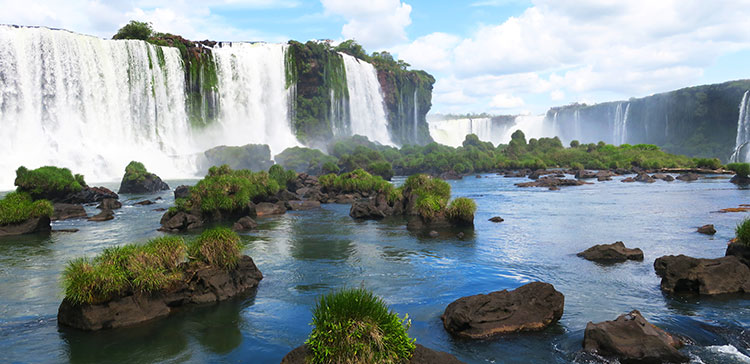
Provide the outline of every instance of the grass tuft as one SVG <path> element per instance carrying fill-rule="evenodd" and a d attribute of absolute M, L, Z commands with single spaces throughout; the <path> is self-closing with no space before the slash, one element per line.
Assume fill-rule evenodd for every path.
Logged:
<path fill-rule="evenodd" d="M 200 236 L 189 244 L 188 249 L 188 253 L 191 259 L 198 260 L 210 265 L 225 269 L 230 269 L 236 267 L 239 257 L 241 256 L 242 246 L 239 236 L 233 231 L 227 228 L 220 227 L 204 231 Z"/>
<path fill-rule="evenodd" d="M 280 189 L 279 183 L 266 172 L 253 172 L 249 170 L 233 170 L 226 165 L 211 167 L 207 176 L 190 189 L 189 198 L 176 200 L 176 210 L 187 211 L 197 208 L 206 213 L 211 213 L 219 211 L 230 212 L 236 212 L 246 209 L 249 202 L 258 197 L 265 197 L 275 195 Z"/>
<path fill-rule="evenodd" d="M 131 161 L 126 167 L 125 172 L 123 179 L 129 181 L 133 181 L 142 182 L 151 175 L 147 170 L 144 165 L 140 162 L 135 161 Z"/>
<path fill-rule="evenodd" d="M 319 178 L 320 184 L 328 189 L 343 192 L 385 192 L 390 193 L 393 188 L 393 185 L 379 176 L 374 176 L 362 169 L 357 169 L 353 171 L 339 175 L 331 174 L 324 175 Z"/>
<path fill-rule="evenodd" d="M 21 192 L 10 192 L 0 202 L 0 225 L 7 225 L 20 223 L 29 219 L 44 216 L 51 216 L 54 210 L 52 204 L 46 200 L 41 200 L 33 201 L 29 194 Z"/>
<path fill-rule="evenodd" d="M 475 201 L 471 199 L 464 197 L 460 197 L 453 200 L 448 207 L 446 211 L 447 215 L 449 219 L 454 220 L 466 222 L 473 222 L 475 212 L 477 207 Z"/>
<path fill-rule="evenodd" d="M 736 237 L 737 242 L 746 246 L 750 246 L 750 218 L 747 218 L 737 225 L 735 229 Z"/>
<path fill-rule="evenodd" d="M 73 175 L 69 169 L 50 166 L 46 166 L 31 170 L 21 166 L 16 171 L 16 176 L 15 183 L 19 192 L 27 192 L 33 200 L 42 199 L 54 200 L 63 198 L 69 194 L 81 191 L 85 183 L 82 175 Z"/>

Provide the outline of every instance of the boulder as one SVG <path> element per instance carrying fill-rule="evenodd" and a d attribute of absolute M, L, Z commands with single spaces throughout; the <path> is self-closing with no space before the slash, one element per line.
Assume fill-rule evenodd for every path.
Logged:
<path fill-rule="evenodd" d="M 103 210 L 98 214 L 88 218 L 88 221 L 97 221 L 101 222 L 102 221 L 106 221 L 114 219 L 114 212 L 110 210 Z"/>
<path fill-rule="evenodd" d="M 85 204 L 99 202 L 103 201 L 105 199 L 119 199 L 118 195 L 112 191 L 104 187 L 84 187 L 81 191 L 68 195 L 64 200 L 59 202 L 78 204 Z"/>
<path fill-rule="evenodd" d="M 136 205 L 142 205 L 140 206 L 151 205 L 156 203 L 150 200 L 142 200 L 144 201 L 140 201 L 133 204 Z"/>
<path fill-rule="evenodd" d="M 445 180 L 459 180 L 463 178 L 463 176 L 454 171 L 451 170 L 440 174 L 439 178 Z"/>
<path fill-rule="evenodd" d="M 64 220 L 74 218 L 86 217 L 88 216 L 82 204 L 77 204 L 54 203 L 53 205 L 54 211 L 51 220 L 55 221 L 58 220 Z"/>
<path fill-rule="evenodd" d="M 504 220 L 503 218 L 499 216 L 496 216 L 491 218 L 487 221 L 495 222 L 496 223 L 503 222 Z"/>
<path fill-rule="evenodd" d="M 604 181 L 611 181 L 612 179 L 611 177 L 607 176 L 598 176 L 597 179 L 597 181 L 601 182 Z"/>
<path fill-rule="evenodd" d="M 257 227 L 257 223 L 251 217 L 247 216 L 240 218 L 238 221 L 233 224 L 233 230 L 238 231 L 243 231 L 252 230 L 256 228 Z"/>
<path fill-rule="evenodd" d="M 635 181 L 639 182 L 650 183 L 654 183 L 655 181 L 655 179 L 650 176 L 646 173 L 640 173 L 635 177 Z"/>
<path fill-rule="evenodd" d="M 186 185 L 179 185 L 174 191 L 174 195 L 175 199 L 181 198 L 185 198 L 189 197 L 190 189 L 190 187 Z"/>
<path fill-rule="evenodd" d="M 316 209 L 321 207 L 321 203 L 318 201 L 314 201 L 304 200 L 306 201 L 298 200 L 292 200 L 288 201 L 288 205 L 291 210 L 296 211 L 305 210 Z"/>
<path fill-rule="evenodd" d="M 746 265 L 750 267 L 750 246 L 735 242 L 729 244 L 725 253 L 726 256 L 734 256 L 738 258 L 742 262 Z"/>
<path fill-rule="evenodd" d="M 713 295 L 733 293 L 750 293 L 750 270 L 737 256 L 729 256 L 713 259 L 701 259 L 680 255 L 678 256 L 664 256 L 657 259 L 654 263 L 656 274 L 662 278 L 660 287 L 664 291 L 670 293 L 691 293 L 705 295 Z"/>
<path fill-rule="evenodd" d="M 43 217 L 32 218 L 20 223 L 14 224 L 0 225 L 0 237 L 20 235 L 34 233 L 47 233 L 51 231 L 50 218 L 46 216 L 41 216 Z"/>
<path fill-rule="evenodd" d="M 272 203 L 266 202 L 262 202 L 255 205 L 255 212 L 257 217 L 285 214 L 287 210 L 284 202 Z"/>
<path fill-rule="evenodd" d="M 637 181 L 632 177 L 628 177 L 623 179 L 622 178 L 621 182 L 628 183 Z"/>
<path fill-rule="evenodd" d="M 281 201 L 287 201 L 300 200 L 300 197 L 296 194 L 285 189 L 283 189 L 277 194 L 277 198 Z"/>
<path fill-rule="evenodd" d="M 358 200 L 352 203 L 349 214 L 352 218 L 359 219 L 381 219 L 388 216 L 387 204 L 379 204 L 377 198 L 367 198 Z"/>
<path fill-rule="evenodd" d="M 170 189 L 170 187 L 155 174 L 151 173 L 146 173 L 143 179 L 128 179 L 127 173 L 123 178 L 118 193 L 129 193 L 133 194 L 142 193 L 153 193 Z"/>
<path fill-rule="evenodd" d="M 716 232 L 716 230 L 713 224 L 709 224 L 699 227 L 697 230 L 698 233 L 709 235 L 714 235 Z"/>
<path fill-rule="evenodd" d="M 539 178 L 543 175 L 545 174 L 546 170 L 542 169 L 537 169 L 528 176 L 529 179 L 535 180 Z"/>
<path fill-rule="evenodd" d="M 108 198 L 101 201 L 100 205 L 97 206 L 98 209 L 107 210 L 111 210 L 118 209 L 122 207 L 122 203 L 119 201 L 115 199 Z"/>
<path fill-rule="evenodd" d="M 563 294 L 555 290 L 552 284 L 540 282 L 533 282 L 511 291 L 506 290 L 460 298 L 448 305 L 441 318 L 447 331 L 455 336 L 473 339 L 482 339 L 498 334 L 502 334 L 525 331 L 534 331 L 541 330 L 560 319 L 563 313 L 564 303 L 564 298 Z"/>
<path fill-rule="evenodd" d="M 735 174 L 729 181 L 730 182 L 739 185 L 749 185 L 750 183 L 750 177 L 746 176 L 743 176 Z"/>
<path fill-rule="evenodd" d="M 642 250 L 638 248 L 626 248 L 623 242 L 619 241 L 612 244 L 600 244 L 589 248 L 584 251 L 577 254 L 578 256 L 591 261 L 602 262 L 623 262 L 627 260 L 634 260 L 641 261 L 645 258 Z"/>
<path fill-rule="evenodd" d="M 575 178 L 578 179 L 587 179 L 596 178 L 598 177 L 596 172 L 592 171 L 584 170 L 577 170 L 575 174 Z"/>
<path fill-rule="evenodd" d="M 701 176 L 696 173 L 684 173 L 675 178 L 678 180 L 685 181 L 694 181 L 698 179 Z"/>
<path fill-rule="evenodd" d="M 629 313 L 620 316 L 613 321 L 606 321 L 598 323 L 589 322 L 586 327 L 584 335 L 583 347 L 585 351 L 594 352 L 601 356 L 616 357 L 622 364 L 635 363 L 680 363 L 687 362 L 689 358 L 677 350 L 683 346 L 682 341 L 650 323 L 636 309 Z"/>
<path fill-rule="evenodd" d="M 651 176 L 653 179 L 657 179 L 662 180 L 668 182 L 674 181 L 675 178 L 668 174 L 658 173 Z"/>
<path fill-rule="evenodd" d="M 183 211 L 179 211 L 175 213 L 166 212 L 161 219 L 161 225 L 160 231 L 175 232 L 183 231 L 202 227 L 204 223 L 200 215 L 189 213 Z"/>
<path fill-rule="evenodd" d="M 343 194 L 335 197 L 335 203 L 340 204 L 350 204 L 354 203 L 356 199 L 353 195 L 349 194 Z"/>
<path fill-rule="evenodd" d="M 551 187 L 574 186 L 578 186 L 591 183 L 582 181 L 578 179 L 564 179 L 552 177 L 544 176 L 535 181 L 515 184 L 516 186 L 521 187 Z"/>
<path fill-rule="evenodd" d="M 463 364 L 463 362 L 459 360 L 454 356 L 448 353 L 427 348 L 419 344 L 415 344 L 416 346 L 411 359 L 406 363 L 411 364 Z M 290 352 L 282 359 L 281 364 L 304 364 L 309 363 L 305 360 L 310 354 L 310 352 L 306 345 L 304 345 L 294 349 Z"/>
<path fill-rule="evenodd" d="M 249 256 L 243 256 L 239 261 L 237 267 L 231 270 L 226 270 L 197 263 L 186 264 L 184 275 L 185 279 L 173 284 L 169 289 L 148 294 L 129 292 L 105 302 L 90 304 L 75 304 L 65 298 L 58 309 L 58 324 L 88 331 L 129 326 L 168 315 L 173 310 L 185 305 L 210 303 L 228 299 L 257 286 L 263 276 Z"/>

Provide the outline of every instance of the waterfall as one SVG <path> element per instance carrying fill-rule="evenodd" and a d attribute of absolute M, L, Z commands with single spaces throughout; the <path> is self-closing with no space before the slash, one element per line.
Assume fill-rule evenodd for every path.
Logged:
<path fill-rule="evenodd" d="M 32 169 L 46 164 L 66 167 L 77 173 L 83 173 L 90 182 L 120 179 L 128 162 L 140 159 L 150 170 L 168 178 L 195 174 L 189 157 L 177 157 L 195 152 L 185 111 L 184 74 L 180 52 L 175 48 L 162 48 L 141 41 L 127 40 L 110 41 L 60 30 L 0 26 L 0 105 L 0 189 L 12 188 L 15 170 L 20 164 Z"/>
<path fill-rule="evenodd" d="M 737 133 L 735 147 L 730 159 L 731 162 L 750 162 L 750 150 L 748 147 L 748 143 L 750 143 L 750 104 L 748 104 L 748 96 L 750 93 L 750 89 L 744 93 L 744 94 L 739 107 L 739 116 L 737 126 Z"/>
<path fill-rule="evenodd" d="M 627 137 L 627 123 L 630 107 L 630 103 L 627 104 L 623 113 L 622 107 L 622 103 L 618 103 L 615 113 L 613 125 L 613 144 L 618 145 L 625 144 Z"/>
<path fill-rule="evenodd" d="M 417 91 L 415 88 L 413 100 L 414 105 L 413 116 L 413 120 L 414 144 L 418 144 L 418 107 Z"/>
<path fill-rule="evenodd" d="M 507 128 L 500 138 L 500 143 L 506 144 L 510 142 L 512 133 L 513 133 L 517 130 L 521 130 L 524 134 L 527 140 L 534 138 L 538 139 L 542 137 L 555 137 L 555 132 L 554 127 L 550 131 L 545 126 L 545 115 L 520 115 L 515 117 L 515 124 L 511 127 Z"/>
<path fill-rule="evenodd" d="M 544 115 L 521 115 L 515 117 L 513 121 L 509 124 L 502 125 L 498 122 L 493 122 L 492 118 L 432 119 L 427 120 L 431 137 L 438 143 L 454 147 L 461 146 L 467 134 L 476 134 L 480 140 L 492 142 L 494 145 L 510 143 L 512 133 L 518 130 L 523 130 L 527 140 L 531 138 L 554 137 L 555 135 L 554 127 L 550 129 L 546 126 Z"/>
<path fill-rule="evenodd" d="M 628 103 L 625 109 L 625 111 L 622 124 L 621 139 L 620 144 L 625 144 L 627 141 L 627 124 L 630 111 L 630 103 Z"/>
<path fill-rule="evenodd" d="M 580 110 L 576 109 L 574 113 L 574 137 L 573 139 L 580 141 L 582 137 L 582 130 L 580 116 Z"/>
<path fill-rule="evenodd" d="M 372 64 L 357 59 L 341 52 L 344 61 L 349 99 L 349 109 L 351 133 L 366 136 L 371 140 L 384 144 L 393 145 L 388 128 L 383 97 L 375 68 Z"/>
<path fill-rule="evenodd" d="M 220 122 L 201 136 L 202 146 L 208 147 L 220 144 L 241 145 L 250 143 L 259 144 L 268 144 L 274 156 L 285 149 L 299 144 L 292 130 L 290 114 L 291 96 L 294 90 L 286 88 L 285 61 L 286 44 L 252 43 L 222 43 L 213 48 L 213 54 L 217 70 L 220 110 Z"/>

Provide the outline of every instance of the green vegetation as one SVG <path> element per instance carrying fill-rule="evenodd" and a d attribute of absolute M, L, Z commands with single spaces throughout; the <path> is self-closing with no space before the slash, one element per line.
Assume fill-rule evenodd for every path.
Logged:
<path fill-rule="evenodd" d="M 346 289 L 324 295 L 319 300 L 313 310 L 312 331 L 306 343 L 311 352 L 310 361 L 315 364 L 349 363 L 354 364 L 377 363 L 402 363 L 410 359 L 416 347 L 415 340 L 408 337 L 407 331 L 410 325 L 408 316 L 403 319 L 389 309 L 383 300 L 365 289 Z"/>
<path fill-rule="evenodd" d="M 750 218 L 747 218 L 737 225 L 735 230 L 736 236 L 736 242 L 742 244 L 746 246 L 750 246 Z"/>
<path fill-rule="evenodd" d="M 717 169 L 721 168 L 722 166 L 721 160 L 717 158 L 697 158 L 696 157 L 695 162 L 696 167 L 700 168 Z"/>
<path fill-rule="evenodd" d="M 367 172 L 361 169 L 357 169 L 353 171 L 339 175 L 331 174 L 321 176 L 319 179 L 320 184 L 327 189 L 342 192 L 385 192 L 390 193 L 394 188 L 392 184 L 378 176 L 374 176 Z"/>
<path fill-rule="evenodd" d="M 449 219 L 456 221 L 469 222 L 473 222 L 475 212 L 477 207 L 475 201 L 471 199 L 463 197 L 460 197 L 453 200 L 447 208 L 446 213 Z"/>
<path fill-rule="evenodd" d="M 337 173 L 339 169 L 331 167 L 331 164 L 336 165 L 337 158 L 327 155 L 319 150 L 310 148 L 300 147 L 293 147 L 286 149 L 281 153 L 274 157 L 275 162 L 285 168 L 291 169 L 299 173 L 306 173 L 316 175 L 323 173 Z M 323 171 L 325 164 L 330 168 L 326 171 Z"/>
<path fill-rule="evenodd" d="M 139 162 L 135 161 L 131 161 L 125 168 L 125 175 L 123 176 L 123 180 L 130 181 L 143 182 L 147 178 L 149 178 L 152 174 L 148 172 L 143 164 Z"/>
<path fill-rule="evenodd" d="M 726 165 L 727 169 L 734 171 L 738 176 L 743 177 L 747 177 L 750 173 L 750 164 L 746 163 L 731 163 Z"/>
<path fill-rule="evenodd" d="M 257 198 L 267 197 L 278 193 L 280 189 L 279 183 L 266 172 L 254 172 L 247 170 L 233 170 L 226 165 L 211 167 L 207 176 L 190 189 L 189 198 L 176 200 L 176 210 L 188 211 L 197 209 L 206 214 L 218 213 L 222 212 L 232 214 L 247 209 L 248 203 Z"/>
<path fill-rule="evenodd" d="M 50 166 L 46 166 L 33 170 L 29 170 L 21 165 L 16 171 L 16 175 L 15 184 L 19 192 L 27 192 L 33 200 L 42 199 L 47 199 L 52 200 L 61 199 L 65 197 L 69 194 L 81 191 L 85 185 L 82 175 L 78 175 L 74 176 L 69 169 Z"/>
<path fill-rule="evenodd" d="M 48 200 L 41 200 L 33 201 L 29 194 L 22 192 L 9 192 L 4 198 L 0 200 L 0 225 L 5 225 L 21 223 L 31 218 L 46 216 L 51 216 L 53 213 L 53 206 Z"/>
<path fill-rule="evenodd" d="M 146 40 L 152 37 L 153 30 L 151 24 L 146 22 L 142 22 L 131 20 L 130 22 L 118 30 L 118 32 L 111 39 L 131 39 Z"/>
<path fill-rule="evenodd" d="M 205 151 L 204 154 L 210 166 L 228 165 L 231 169 L 246 169 L 254 171 L 266 171 L 272 164 L 270 147 L 265 144 L 248 144 L 243 146 L 218 146 Z"/>
<path fill-rule="evenodd" d="M 93 304 L 105 302 L 117 296 L 132 293 L 147 294 L 169 288 L 173 284 L 185 279 L 185 262 L 197 262 L 222 269 L 230 269 L 236 266 L 242 247 L 238 234 L 222 227 L 204 231 L 197 239 L 187 243 L 181 238 L 168 236 L 153 239 L 142 245 L 132 244 L 108 248 L 92 259 L 86 258 L 79 258 L 70 262 L 63 273 L 63 286 L 66 298 L 77 304 Z"/>
<path fill-rule="evenodd" d="M 446 209 L 447 203 L 450 198 L 451 188 L 448 183 L 440 179 L 431 177 L 425 174 L 417 174 L 409 177 L 404 184 L 403 188 L 415 194 L 417 198 L 415 205 L 420 216 L 426 219 L 432 219 L 436 215 Z"/>
<path fill-rule="evenodd" d="M 277 164 L 271 166 L 268 172 L 270 177 L 277 182 L 280 188 L 287 188 L 288 185 L 296 180 L 298 174 L 293 170 L 286 170 L 281 166 Z"/>

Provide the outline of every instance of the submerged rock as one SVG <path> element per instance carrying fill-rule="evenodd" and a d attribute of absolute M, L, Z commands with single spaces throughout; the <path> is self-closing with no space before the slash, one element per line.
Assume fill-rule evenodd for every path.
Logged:
<path fill-rule="evenodd" d="M 588 184 L 592 184 L 576 179 L 565 179 L 545 176 L 535 181 L 515 184 L 516 186 L 521 187 L 550 187 L 573 186 L 578 186 Z"/>
<path fill-rule="evenodd" d="M 750 270 L 737 256 L 729 256 L 713 259 L 701 259 L 680 255 L 678 256 L 664 256 L 657 259 L 654 263 L 656 274 L 662 278 L 660 287 L 663 291 L 671 293 L 692 293 L 704 295 L 714 295 L 732 293 L 750 293 Z"/>
<path fill-rule="evenodd" d="M 588 322 L 584 335 L 583 347 L 585 351 L 594 352 L 603 356 L 613 356 L 623 363 L 680 363 L 687 362 L 689 358 L 677 350 L 683 346 L 682 341 L 650 323 L 636 309 L 629 313 L 619 316 L 616 320 L 597 323 Z"/>
<path fill-rule="evenodd" d="M 50 218 L 46 216 L 41 216 L 43 217 L 32 218 L 20 223 L 14 224 L 0 225 L 0 237 L 20 235 L 34 233 L 47 233 L 51 231 Z"/>
<path fill-rule="evenodd" d="M 271 203 L 267 202 L 262 202 L 255 205 L 255 212 L 257 217 L 277 215 L 285 214 L 287 210 L 284 202 Z"/>
<path fill-rule="evenodd" d="M 249 256 L 243 256 L 239 261 L 237 267 L 229 271 L 201 264 L 192 264 L 186 268 L 184 275 L 185 279 L 165 290 L 150 294 L 130 293 L 102 303 L 78 305 L 65 298 L 58 309 L 58 322 L 62 325 L 88 331 L 129 326 L 168 315 L 172 310 L 185 305 L 210 303 L 228 299 L 257 286 L 263 276 Z"/>
<path fill-rule="evenodd" d="M 411 359 L 406 363 L 411 364 L 464 364 L 464 363 L 448 353 L 427 348 L 419 344 L 415 344 L 416 346 Z M 282 359 L 281 364 L 305 364 L 309 362 L 305 359 L 311 354 L 306 344 L 295 349 L 290 352 Z"/>
<path fill-rule="evenodd" d="M 321 203 L 318 201 L 314 201 L 304 200 L 306 201 L 298 200 L 292 200 L 287 202 L 290 210 L 296 211 L 305 210 L 316 209 L 321 207 Z"/>
<path fill-rule="evenodd" d="M 597 172 L 585 170 L 577 170 L 574 177 L 577 179 L 588 179 L 597 178 Z"/>
<path fill-rule="evenodd" d="M 635 181 L 639 182 L 650 183 L 654 183 L 655 181 L 655 179 L 650 176 L 646 173 L 640 173 L 635 177 Z"/>
<path fill-rule="evenodd" d="M 645 258 L 642 250 L 638 248 L 626 248 L 623 242 L 619 241 L 612 244 L 600 244 L 589 248 L 584 251 L 577 254 L 578 256 L 591 261 L 602 262 L 623 262 L 627 260 L 634 260 L 641 261 Z"/>
<path fill-rule="evenodd" d="M 503 218 L 499 216 L 496 216 L 491 218 L 487 221 L 495 222 L 496 223 L 503 222 L 504 220 Z"/>
<path fill-rule="evenodd" d="M 103 210 L 98 214 L 88 218 L 88 221 L 97 221 L 101 222 L 102 221 L 106 221 L 114 219 L 114 212 L 110 210 Z"/>
<path fill-rule="evenodd" d="M 533 282 L 511 291 L 506 290 L 460 298 L 448 305 L 444 313 L 441 317 L 445 329 L 450 333 L 459 337 L 478 339 L 486 338 L 494 335 L 525 331 L 534 331 L 541 330 L 560 319 L 563 313 L 564 303 L 564 298 L 563 294 L 555 290 L 553 285 L 541 282 Z"/>
<path fill-rule="evenodd" d="M 716 230 L 713 224 L 709 224 L 702 226 L 697 229 L 697 232 L 703 234 L 710 235 L 714 235 L 716 232 Z"/>
<path fill-rule="evenodd" d="M 156 203 L 150 200 L 142 200 L 144 201 L 140 201 L 133 204 L 136 205 L 142 205 L 140 206 L 151 205 Z"/>
<path fill-rule="evenodd" d="M 98 209 L 107 210 L 111 210 L 118 209 L 122 207 L 122 203 L 119 201 L 115 199 L 108 198 L 101 201 L 100 205 L 97 206 Z"/>
<path fill-rule="evenodd" d="M 750 177 L 746 176 L 743 176 L 735 174 L 730 180 L 729 182 L 739 185 L 749 185 L 750 183 Z"/>
<path fill-rule="evenodd" d="M 51 220 L 55 221 L 58 220 L 65 220 L 75 218 L 86 217 L 88 216 L 82 204 L 77 204 L 54 203 L 53 205 L 54 211 Z"/>
<path fill-rule="evenodd" d="M 668 182 L 674 181 L 675 179 L 675 178 L 668 174 L 658 173 L 651 176 L 653 179 L 657 179 L 662 180 Z"/>
<path fill-rule="evenodd" d="M 700 175 L 696 173 L 684 173 L 675 178 L 678 180 L 685 181 L 694 181 L 700 178 Z"/>
<path fill-rule="evenodd" d="M 636 180 L 632 177 L 628 177 L 623 179 L 620 181 L 626 183 L 636 182 Z"/>
<path fill-rule="evenodd" d="M 236 221 L 233 225 L 233 230 L 238 231 L 254 230 L 257 226 L 257 223 L 250 217 L 248 216 L 240 218 L 237 222 Z"/>

